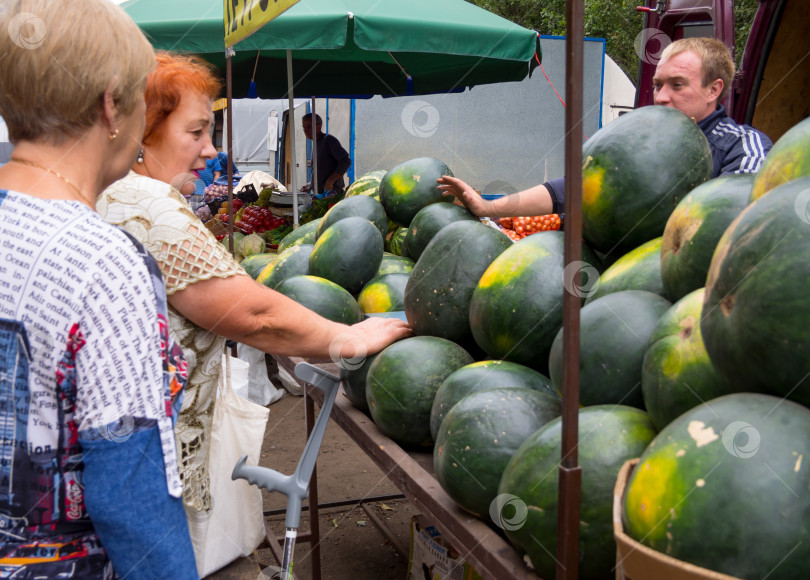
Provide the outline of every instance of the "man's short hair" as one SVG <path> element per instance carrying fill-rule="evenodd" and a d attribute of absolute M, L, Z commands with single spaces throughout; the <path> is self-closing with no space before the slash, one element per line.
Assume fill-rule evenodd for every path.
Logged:
<path fill-rule="evenodd" d="M 731 86 L 735 73 L 735 65 L 728 47 L 719 39 L 704 37 L 693 37 L 678 40 L 667 46 L 662 53 L 661 61 L 668 59 L 678 54 L 689 51 L 696 53 L 702 60 L 702 83 L 705 87 L 720 78 L 724 85 L 718 100 L 722 100 Z"/>
<path fill-rule="evenodd" d="M 308 113 L 303 116 L 302 121 L 308 121 L 312 124 L 313 115 L 315 119 L 315 125 L 316 127 L 320 125 L 322 125 L 323 122 L 321 117 L 317 114 L 312 113 Z"/>

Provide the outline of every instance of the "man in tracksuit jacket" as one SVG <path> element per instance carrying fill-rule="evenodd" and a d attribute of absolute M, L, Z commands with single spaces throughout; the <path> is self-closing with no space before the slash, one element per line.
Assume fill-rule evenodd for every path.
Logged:
<path fill-rule="evenodd" d="M 761 132 L 747 125 L 739 125 L 727 116 L 724 106 L 719 104 L 728 89 L 734 76 L 734 63 L 726 46 L 720 40 L 709 38 L 688 38 L 673 42 L 663 51 L 653 79 L 655 104 L 676 108 L 694 120 L 703 132 L 709 142 L 713 158 L 713 178 L 721 175 L 757 172 L 772 145 L 771 140 Z M 446 176 L 439 179 L 439 189 L 455 194 L 474 215 L 496 217 L 560 213 L 564 212 L 564 196 L 565 178 L 554 179 L 514 195 L 506 196 L 490 201 L 483 200 L 471 187 L 459 179 Z"/>

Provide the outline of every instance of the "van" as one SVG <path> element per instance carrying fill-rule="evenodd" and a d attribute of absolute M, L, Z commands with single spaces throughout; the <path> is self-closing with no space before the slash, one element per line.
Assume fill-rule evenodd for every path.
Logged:
<path fill-rule="evenodd" d="M 805 31 L 810 30 L 810 11 L 802 0 L 760 0 L 745 47 L 742 59 L 731 89 L 723 102 L 729 115 L 737 122 L 751 125 L 765 133 L 775 142 L 789 129 L 810 115 L 810 35 Z M 646 6 L 639 7 L 645 14 L 643 46 L 646 54 L 660 54 L 662 42 L 696 36 L 712 36 L 721 40 L 733 51 L 735 43 L 734 32 L 734 0 L 646 0 Z M 639 72 L 639 86 L 636 96 L 636 107 L 653 104 L 652 79 L 657 61 L 653 58 L 641 58 Z"/>

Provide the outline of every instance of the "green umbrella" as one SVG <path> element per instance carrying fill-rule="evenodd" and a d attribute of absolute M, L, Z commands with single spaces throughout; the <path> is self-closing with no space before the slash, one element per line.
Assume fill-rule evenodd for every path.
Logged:
<path fill-rule="evenodd" d="M 302 0 L 274 20 L 234 46 L 236 53 L 232 58 L 234 98 L 246 97 L 254 71 L 258 97 L 281 98 L 288 94 L 286 63 L 287 50 L 292 52 L 295 93 L 310 96 L 404 95 L 456 91 L 478 84 L 523 80 L 539 62 L 540 48 L 537 34 L 462 0 Z M 225 58 L 223 0 L 131 0 L 121 5 L 146 34 L 155 48 L 199 54 L 224 70 Z"/>

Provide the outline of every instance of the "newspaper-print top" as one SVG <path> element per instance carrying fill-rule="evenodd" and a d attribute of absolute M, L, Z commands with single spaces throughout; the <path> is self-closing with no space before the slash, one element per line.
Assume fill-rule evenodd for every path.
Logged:
<path fill-rule="evenodd" d="M 182 494 L 172 425 L 187 373 L 181 350 L 169 340 L 164 286 L 156 263 L 140 245 L 80 202 L 44 200 L 16 192 L 0 190 L 0 507 L 6 516 L 1 527 L 33 526 L 86 519 L 81 482 L 80 438 L 104 437 L 112 441 L 124 440 L 137 430 L 158 427 L 162 446 L 168 490 L 174 498 Z"/>

